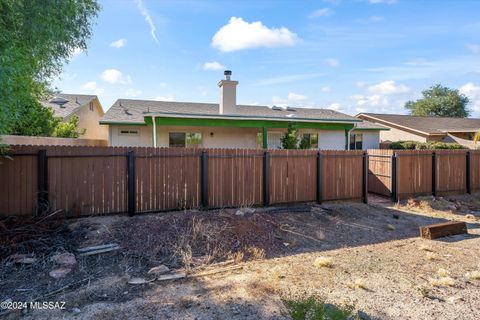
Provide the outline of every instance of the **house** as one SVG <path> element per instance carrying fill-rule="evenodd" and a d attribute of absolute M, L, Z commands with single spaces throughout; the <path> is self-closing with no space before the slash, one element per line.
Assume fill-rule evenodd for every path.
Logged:
<path fill-rule="evenodd" d="M 77 115 L 79 119 L 78 128 L 85 129 L 85 133 L 79 138 L 106 140 L 108 137 L 108 128 L 99 124 L 100 120 L 105 114 L 97 96 L 95 95 L 69 94 L 62 94 L 64 93 L 56 95 L 47 101 L 42 102 L 44 106 L 49 107 L 53 110 L 54 116 L 60 118 L 64 121 L 68 121 L 73 115 Z"/>
<path fill-rule="evenodd" d="M 385 142 L 404 141 L 408 140 L 422 142 L 436 141 L 447 142 L 456 142 L 470 148 L 476 148 L 473 142 L 473 138 L 476 132 L 480 131 L 480 119 L 470 118 L 434 117 L 391 114 L 361 113 L 355 116 L 360 119 L 368 121 L 388 127 L 390 130 L 380 132 L 380 138 L 381 142 Z"/>
<path fill-rule="evenodd" d="M 118 99 L 101 120 L 101 124 L 108 126 L 109 136 L 109 145 L 114 146 L 193 147 L 218 148 L 265 148 L 276 149 L 281 148 L 281 139 L 289 124 L 294 123 L 299 130 L 300 138 L 309 140 L 311 148 L 344 150 L 351 147 L 357 149 L 378 148 L 379 140 L 379 131 L 385 128 L 333 110 L 325 109 L 236 105 L 236 89 L 238 82 L 230 79 L 231 71 L 225 71 L 226 78 L 218 83 L 220 90 L 220 100 L 219 104 L 209 103 L 200 103 Z"/>

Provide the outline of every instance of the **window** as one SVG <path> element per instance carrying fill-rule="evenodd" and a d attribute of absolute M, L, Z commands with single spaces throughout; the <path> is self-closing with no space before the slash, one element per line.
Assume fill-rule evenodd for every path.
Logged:
<path fill-rule="evenodd" d="M 201 147 L 202 145 L 202 134 L 200 133 L 186 133 L 186 143 L 187 147 Z"/>
<path fill-rule="evenodd" d="M 120 135 L 138 135 L 138 130 L 126 129 L 121 129 L 120 131 Z"/>
<path fill-rule="evenodd" d="M 350 134 L 350 150 L 362 150 L 363 148 L 363 134 L 352 134 L 354 133 Z"/>
<path fill-rule="evenodd" d="M 314 133 L 304 133 L 300 142 L 300 148 L 305 149 L 318 149 L 318 134 Z"/>
<path fill-rule="evenodd" d="M 201 133 L 188 133 L 176 132 L 172 132 L 170 133 L 169 134 L 169 146 L 172 147 L 188 147 L 192 148 L 197 147 L 201 147 L 203 142 L 202 135 Z"/>
<path fill-rule="evenodd" d="M 89 109 L 90 111 L 94 111 L 94 106 L 93 102 L 90 102 L 89 105 Z"/>

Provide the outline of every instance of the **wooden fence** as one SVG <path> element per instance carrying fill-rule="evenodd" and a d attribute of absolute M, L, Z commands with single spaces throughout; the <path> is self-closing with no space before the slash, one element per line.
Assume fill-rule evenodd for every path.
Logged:
<path fill-rule="evenodd" d="M 368 191 L 374 193 L 392 197 L 396 201 L 400 198 L 404 198 L 417 195 L 441 195 L 453 193 L 469 193 L 480 190 L 480 150 L 368 150 L 369 158 L 369 176 Z"/>
<path fill-rule="evenodd" d="M 212 149 L 96 147 L 45 146 L 12 146 L 12 160 L 3 160 L 0 166 L 0 216 L 22 215 L 30 216 L 40 212 L 61 210 L 64 216 L 73 217 L 114 213 L 131 213 L 150 212 L 199 207 L 210 208 L 265 205 L 299 202 L 342 200 L 350 199 L 367 201 L 367 155 L 361 151 L 277 150 L 273 151 L 234 149 Z"/>

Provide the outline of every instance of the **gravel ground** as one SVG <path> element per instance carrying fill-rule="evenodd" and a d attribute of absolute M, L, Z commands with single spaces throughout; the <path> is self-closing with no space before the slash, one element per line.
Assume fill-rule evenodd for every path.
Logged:
<path fill-rule="evenodd" d="M 352 305 L 374 319 L 480 319 L 480 280 L 472 277 L 474 271 L 480 272 L 480 196 L 471 196 L 436 198 L 422 198 L 396 205 L 372 197 L 370 205 L 354 203 L 332 204 L 262 210 L 240 216 L 230 211 L 211 213 L 219 234 L 223 234 L 231 238 L 236 236 L 232 231 L 237 223 L 244 226 L 256 220 L 262 233 L 255 237 L 255 233 L 241 232 L 240 243 L 216 238 L 212 243 L 225 243 L 220 254 L 212 256 L 208 250 L 192 247 L 192 254 L 210 254 L 210 264 L 229 259 L 227 252 L 245 248 L 250 244 L 265 251 L 265 258 L 251 257 L 237 260 L 234 270 L 201 277 L 136 285 L 127 285 L 127 280 L 133 276 L 144 276 L 155 261 L 178 267 L 180 260 L 172 258 L 171 248 L 157 247 L 164 242 L 148 241 L 148 251 L 156 250 L 154 257 L 141 251 L 141 247 L 129 248 L 130 238 L 117 238 L 130 230 L 132 237 L 138 237 L 140 230 L 148 231 L 147 225 L 157 225 L 174 217 L 181 219 L 183 213 L 171 213 L 133 217 L 102 217 L 83 219 L 75 223 L 100 225 L 85 237 L 85 243 L 91 244 L 112 239 L 119 240 L 130 258 L 116 259 L 107 255 L 95 258 L 97 269 L 104 258 L 105 269 L 116 271 L 103 274 L 88 284 L 54 297 L 53 301 L 67 301 L 67 310 L 39 310 L 27 312 L 25 319 L 282 319 L 289 319 L 281 299 L 294 299 L 316 295 L 335 305 Z M 462 220 L 468 223 L 469 235 L 461 235 L 432 241 L 418 238 L 418 226 L 448 220 Z M 132 265 L 132 255 L 136 252 L 139 257 Z M 120 264 L 115 268 L 107 267 L 110 262 Z M 189 212 L 189 222 L 193 215 L 202 214 Z M 192 259 L 190 268 L 197 268 Z M 164 233 L 171 229 L 162 226 Z"/>

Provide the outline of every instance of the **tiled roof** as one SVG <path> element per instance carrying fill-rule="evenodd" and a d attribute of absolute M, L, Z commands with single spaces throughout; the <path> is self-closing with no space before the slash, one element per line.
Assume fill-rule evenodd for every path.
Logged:
<path fill-rule="evenodd" d="M 170 116 L 178 115 L 181 116 L 191 116 L 220 117 L 229 117 L 236 118 L 240 117 L 279 120 L 293 119 L 319 121 L 340 121 L 354 123 L 360 120 L 356 118 L 330 109 L 304 108 L 295 108 L 295 111 L 286 109 L 280 110 L 274 110 L 267 106 L 259 106 L 237 105 L 235 115 L 230 115 L 226 114 L 222 115 L 218 114 L 219 104 L 182 102 L 140 100 L 118 99 L 106 113 L 100 122 L 105 123 L 133 123 L 144 124 L 144 116 L 151 114 L 164 114 Z"/>
<path fill-rule="evenodd" d="M 47 106 L 52 108 L 55 116 L 64 119 L 72 114 L 79 108 L 89 103 L 94 100 L 98 96 L 94 95 L 70 94 L 60 93 L 62 94 L 57 94 L 53 97 L 48 100 L 43 102 L 43 105 Z M 52 103 L 51 101 L 60 98 L 69 101 L 62 105 L 56 103 Z"/>
<path fill-rule="evenodd" d="M 378 121 L 387 126 L 390 124 L 395 125 L 428 134 L 443 134 L 447 132 L 474 132 L 480 130 L 480 119 L 474 118 L 463 118 L 441 117 L 413 116 L 408 115 L 388 114 L 365 113 L 361 113 L 356 116 L 371 121 Z"/>

